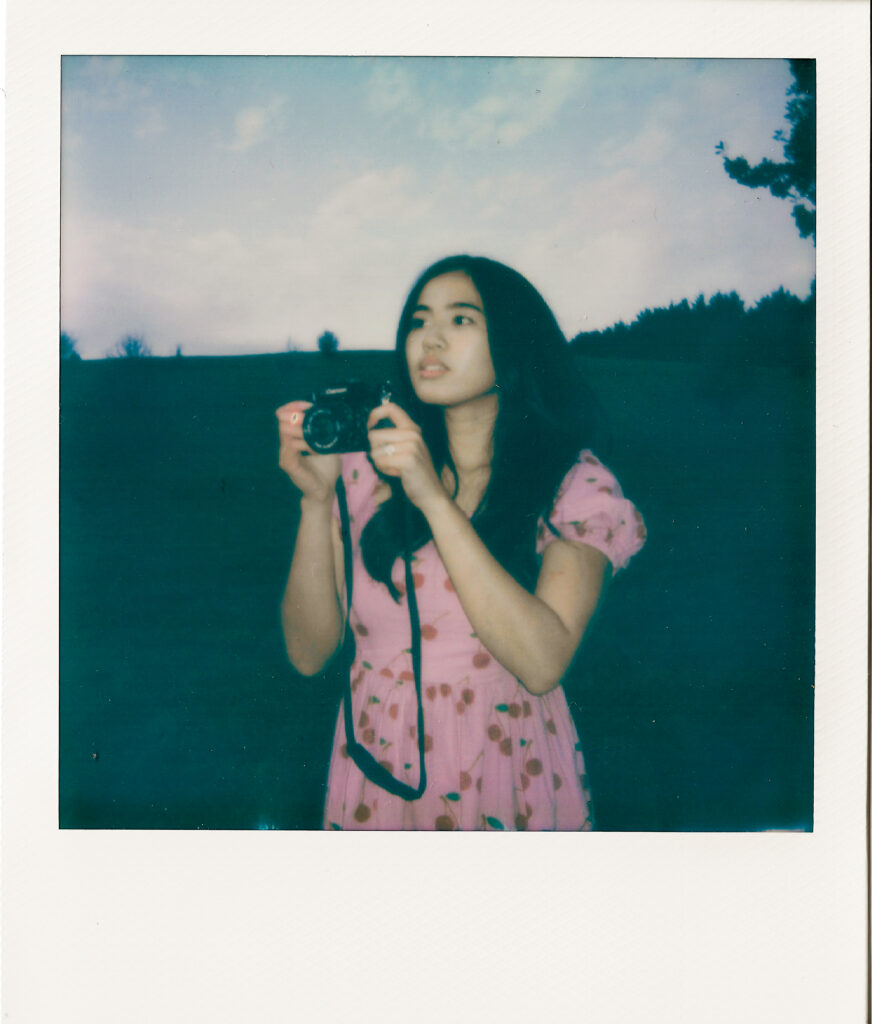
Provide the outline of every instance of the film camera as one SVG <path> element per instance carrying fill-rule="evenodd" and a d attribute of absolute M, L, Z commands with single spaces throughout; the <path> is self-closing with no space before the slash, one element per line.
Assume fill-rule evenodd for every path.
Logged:
<path fill-rule="evenodd" d="M 312 396 L 313 405 L 306 411 L 303 426 L 303 437 L 315 453 L 321 454 L 363 451 L 368 449 L 366 423 L 370 412 L 384 400 L 391 400 L 391 390 L 389 384 L 372 385 L 357 381 L 350 381 L 343 385 L 328 388 Z M 390 422 L 385 421 L 385 426 L 391 426 Z"/>

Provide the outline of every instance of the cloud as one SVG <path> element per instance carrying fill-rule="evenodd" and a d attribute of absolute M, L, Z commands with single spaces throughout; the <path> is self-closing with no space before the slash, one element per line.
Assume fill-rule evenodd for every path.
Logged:
<path fill-rule="evenodd" d="M 588 72 L 582 64 L 574 60 L 511 58 L 492 63 L 487 74 L 476 76 L 477 92 L 467 91 L 464 82 L 465 65 L 457 65 L 458 76 L 449 89 L 442 77 L 436 86 L 427 83 L 427 62 L 377 63 L 366 88 L 368 105 L 375 114 L 413 121 L 417 134 L 448 146 L 460 146 L 473 150 L 496 144 L 510 148 L 551 124 L 564 105 L 577 97 Z"/>
<path fill-rule="evenodd" d="M 420 108 L 422 98 L 416 91 L 409 71 L 402 65 L 384 61 L 377 61 L 369 78 L 366 89 L 366 103 L 370 110 L 379 117 L 399 111 L 411 113 Z"/>
<path fill-rule="evenodd" d="M 66 75 L 67 68 L 72 72 L 79 71 L 74 77 L 75 86 L 64 86 L 64 93 L 68 101 L 67 106 L 101 112 L 122 110 L 135 106 L 150 95 L 148 88 L 137 84 L 134 77 L 130 74 L 131 66 L 124 57 L 89 57 L 83 65 L 76 67 L 80 58 L 65 58 L 63 69 Z M 70 59 L 74 63 L 66 64 Z"/>
<path fill-rule="evenodd" d="M 157 355 L 170 355 L 179 344 L 186 353 L 263 350 L 269 347 L 261 331 L 270 317 L 270 301 L 275 302 L 276 276 L 260 247 L 228 229 L 200 232 L 169 224 L 144 226 L 86 216 L 65 218 L 61 242 L 64 279 L 62 286 L 62 324 L 79 339 L 81 353 L 87 358 L 100 358 L 127 333 L 141 333 Z"/>
<path fill-rule="evenodd" d="M 362 229 L 371 226 L 389 230 L 392 225 L 404 223 L 410 226 L 428 210 L 430 203 L 425 194 L 416 191 L 419 187 L 416 177 L 408 166 L 401 165 L 381 171 L 366 172 L 345 182 L 323 200 L 316 209 L 312 218 L 311 233 L 315 238 L 346 239 L 353 236 Z"/>
<path fill-rule="evenodd" d="M 186 354 L 283 350 L 290 337 L 302 348 L 313 348 L 317 337 L 326 328 L 336 332 L 343 348 L 391 347 L 403 291 L 424 265 L 447 251 L 467 247 L 468 233 L 458 233 L 452 215 L 445 224 L 445 210 L 463 214 L 451 200 L 452 185 L 444 181 L 434 194 L 405 166 L 359 174 L 331 191 L 308 216 L 301 216 L 288 197 L 286 206 L 277 198 L 270 229 L 238 222 L 208 231 L 192 230 L 186 223 L 167 221 L 146 226 L 96 218 L 86 211 L 68 212 L 63 225 L 63 267 L 62 324 L 79 339 L 81 353 L 87 358 L 102 357 L 124 333 L 142 332 L 157 355 L 172 354 L 179 343 Z"/>
<path fill-rule="evenodd" d="M 69 125 L 81 126 L 77 133 L 81 139 L 99 124 L 104 116 L 111 120 L 113 115 L 122 115 L 133 137 L 140 139 L 150 139 L 166 131 L 161 105 L 155 101 L 151 87 L 136 77 L 137 64 L 124 57 L 92 57 L 81 63 L 79 58 L 64 58 L 62 106 L 66 132 Z M 113 121 L 113 132 L 118 130 Z"/>
<path fill-rule="evenodd" d="M 244 152 L 267 139 L 270 134 L 277 126 L 285 101 L 283 97 L 275 97 L 269 104 L 261 106 L 249 106 L 239 111 L 235 116 L 233 128 L 233 136 L 228 146 L 231 151 Z"/>

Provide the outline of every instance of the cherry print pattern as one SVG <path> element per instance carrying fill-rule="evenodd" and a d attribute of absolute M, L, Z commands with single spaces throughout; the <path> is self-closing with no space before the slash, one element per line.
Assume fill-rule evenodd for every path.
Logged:
<path fill-rule="evenodd" d="M 415 553 L 414 577 L 421 624 L 427 790 L 419 800 L 403 801 L 366 779 L 348 756 L 342 710 L 337 719 L 324 819 L 329 829 L 523 830 L 589 830 L 592 826 L 583 756 L 562 687 L 540 697 L 533 696 L 497 662 L 474 634 L 432 542 Z M 350 621 L 358 649 L 351 670 L 353 715 L 358 741 L 368 746 L 386 770 L 413 786 L 418 783 L 417 703 L 410 654 L 410 637 L 407 601 L 394 602 L 386 588 L 366 576 L 359 550 L 360 534 L 376 508 L 373 492 L 378 481 L 364 454 L 343 455 L 343 474 L 348 490 L 355 586 Z M 610 472 L 590 453 L 584 453 L 562 484 L 548 520 L 561 536 L 593 545 L 606 554 L 617 572 L 645 540 L 643 518 L 624 497 Z M 540 521 L 537 531 L 537 550 L 541 553 L 556 535 Z M 402 561 L 394 568 L 394 582 L 404 594 Z M 365 609 L 363 622 L 356 612 Z"/>
<path fill-rule="evenodd" d="M 440 619 L 451 613 L 446 612 L 438 616 L 431 622 L 421 626 L 421 635 L 424 640 L 433 640 L 437 638 L 439 634 L 436 628 L 435 623 Z"/>

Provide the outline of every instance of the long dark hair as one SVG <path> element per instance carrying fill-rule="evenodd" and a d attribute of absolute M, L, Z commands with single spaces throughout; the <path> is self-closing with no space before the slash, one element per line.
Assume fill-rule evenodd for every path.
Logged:
<path fill-rule="evenodd" d="M 549 513 L 560 484 L 582 448 L 593 446 L 597 414 L 595 400 L 581 379 L 568 344 L 544 298 L 522 275 L 501 263 L 482 257 L 456 255 L 436 262 L 417 279 L 402 310 L 396 336 L 396 369 L 397 401 L 420 426 L 438 476 L 447 464 L 457 480 L 450 454 L 442 406 L 423 403 L 416 397 L 409 374 L 405 351 L 413 313 L 426 283 L 446 273 L 462 272 L 470 278 L 482 298 L 498 397 L 490 480 L 471 521 L 488 550 L 515 579 L 532 592 L 539 571 L 535 543 L 538 518 Z M 404 529 L 408 530 L 410 551 L 418 550 L 433 537 L 425 517 L 409 503 L 398 480 L 389 479 L 392 494 L 364 528 L 361 544 L 364 563 L 370 575 L 387 586 L 395 599 L 400 595 L 391 580 L 391 569 L 403 550 Z"/>

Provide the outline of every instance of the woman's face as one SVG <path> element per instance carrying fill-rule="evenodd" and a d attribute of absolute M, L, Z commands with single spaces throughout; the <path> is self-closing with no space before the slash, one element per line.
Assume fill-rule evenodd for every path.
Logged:
<path fill-rule="evenodd" d="M 463 404 L 495 391 L 495 378 L 482 299 L 472 281 L 465 273 L 459 271 L 445 274 L 430 280 L 422 290 L 412 315 L 411 326 L 406 341 L 406 357 L 410 376 L 416 395 L 422 402 L 450 407 Z"/>

